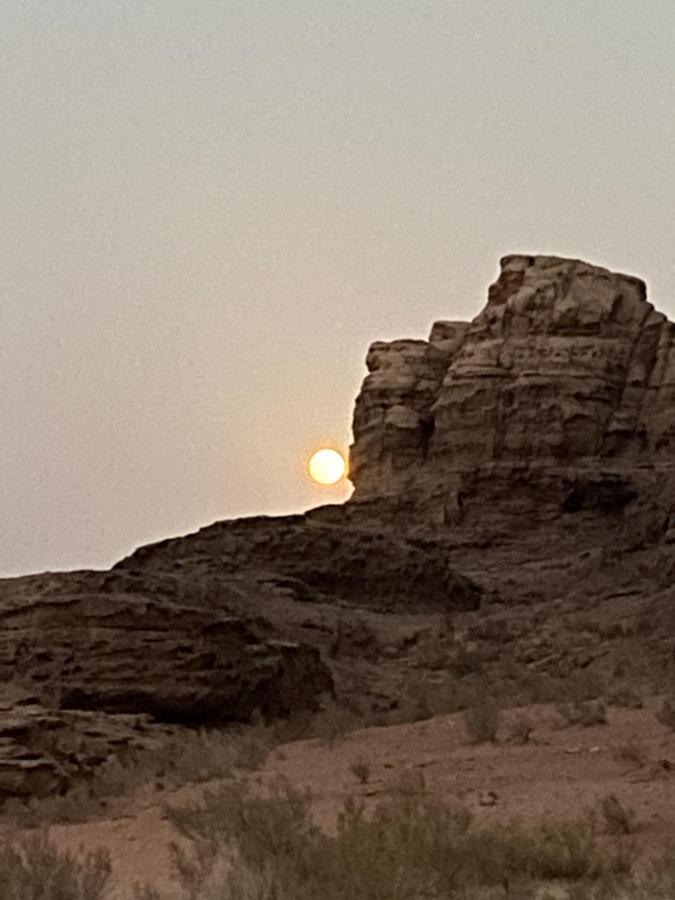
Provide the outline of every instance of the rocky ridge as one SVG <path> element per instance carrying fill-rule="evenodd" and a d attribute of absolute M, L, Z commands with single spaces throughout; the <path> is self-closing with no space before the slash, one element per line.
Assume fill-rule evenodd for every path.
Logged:
<path fill-rule="evenodd" d="M 330 696 L 372 717 L 413 716 L 437 703 L 458 708 L 471 690 L 525 691 L 529 702 L 548 693 L 556 698 L 575 672 L 606 685 L 659 684 L 675 653 L 672 619 L 675 529 L 675 359 L 674 326 L 648 303 L 643 282 L 580 262 L 552 257 L 506 256 L 485 307 L 472 322 L 437 322 L 428 341 L 375 342 L 367 355 L 368 375 L 356 403 L 351 468 L 355 495 L 344 505 L 321 507 L 300 516 L 262 517 L 213 524 L 195 534 L 143 547 L 108 571 L 52 574 L 0 581 L 0 796 L 54 792 L 124 748 L 151 746 L 167 728 L 246 721 L 258 712 L 271 718 L 320 708 Z"/>

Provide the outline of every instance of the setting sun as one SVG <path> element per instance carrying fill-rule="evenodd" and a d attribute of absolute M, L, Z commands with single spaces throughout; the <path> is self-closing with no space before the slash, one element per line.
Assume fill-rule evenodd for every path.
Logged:
<path fill-rule="evenodd" d="M 336 450 L 329 448 L 322 448 L 314 453 L 309 460 L 308 467 L 308 472 L 312 480 L 321 485 L 330 486 L 339 482 L 346 475 L 346 463 L 344 458 L 341 453 Z"/>

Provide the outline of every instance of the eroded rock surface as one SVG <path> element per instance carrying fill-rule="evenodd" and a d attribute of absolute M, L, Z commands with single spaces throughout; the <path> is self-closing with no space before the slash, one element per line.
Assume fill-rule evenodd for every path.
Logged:
<path fill-rule="evenodd" d="M 144 547 L 114 567 L 113 573 L 188 572 L 202 580 L 211 575 L 224 577 L 247 573 L 259 583 L 283 589 L 300 600 L 330 602 L 386 611 L 427 612 L 477 608 L 480 603 L 480 590 L 476 584 L 460 574 L 449 565 L 447 553 L 434 543 L 408 540 L 375 530 L 368 531 L 324 523 L 300 515 L 280 518 L 259 517 L 219 523 L 200 530 L 197 534 Z"/>
<path fill-rule="evenodd" d="M 144 546 L 106 572 L 74 572 L 0 581 L 0 797 L 51 793 L 116 752 L 161 740 L 161 727 L 249 720 L 256 709 L 273 718 L 316 707 L 326 695 L 374 715 L 422 716 L 492 690 L 500 696 L 557 699 L 571 675 L 581 673 L 629 696 L 635 685 L 659 686 L 672 665 L 675 552 L 675 327 L 648 303 L 643 282 L 577 261 L 550 257 L 506 256 L 485 307 L 472 322 L 439 321 L 428 339 L 374 343 L 367 356 L 368 374 L 356 404 L 350 470 L 356 493 L 347 504 L 317 508 L 301 516 L 261 517 L 213 524 L 192 535 Z"/>
<path fill-rule="evenodd" d="M 76 781 L 88 776 L 112 758 L 142 750 L 154 751 L 167 738 L 168 730 L 145 715 L 110 715 L 94 711 L 61 710 L 44 706 L 34 694 L 13 684 L 0 686 L 0 799 L 52 796 L 64 792 Z"/>
<path fill-rule="evenodd" d="M 47 597 L 6 601 L 0 611 L 0 672 L 6 680 L 13 678 L 31 687 L 44 704 L 60 709 L 96 710 L 109 713 L 145 713 L 165 722 L 223 723 L 248 720 L 255 710 L 270 717 L 287 715 L 296 710 L 315 708 L 321 692 L 332 690 L 331 676 L 314 648 L 280 639 L 267 622 L 234 616 L 220 610 L 198 609 L 167 600 L 150 591 L 127 593 L 98 589 L 94 582 L 86 593 L 54 592 Z"/>
<path fill-rule="evenodd" d="M 403 484 L 448 478 L 446 472 L 464 472 L 493 464 L 578 465 L 611 460 L 673 460 L 675 456 L 675 326 L 647 302 L 644 282 L 579 261 L 552 257 L 510 256 L 503 258 L 499 278 L 489 289 L 487 305 L 471 323 L 437 323 L 428 341 L 398 341 L 373 344 L 367 358 L 369 373 L 355 407 L 351 469 L 357 499 L 400 490 Z"/>

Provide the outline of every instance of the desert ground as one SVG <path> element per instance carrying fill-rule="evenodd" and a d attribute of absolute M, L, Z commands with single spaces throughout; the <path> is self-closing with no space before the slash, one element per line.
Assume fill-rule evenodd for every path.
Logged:
<path fill-rule="evenodd" d="M 448 715 L 396 726 L 362 728 L 339 737 L 295 741 L 276 746 L 257 770 L 236 776 L 250 780 L 260 790 L 282 777 L 295 787 L 312 791 L 314 819 L 327 831 L 335 830 L 337 815 L 348 796 L 362 799 L 368 806 L 401 790 L 419 790 L 469 811 L 477 825 L 491 822 L 588 820 L 595 815 L 599 841 L 631 848 L 638 869 L 675 845 L 675 733 L 656 717 L 659 702 L 653 698 L 640 709 L 609 708 L 605 724 L 569 725 L 552 704 L 531 706 L 503 712 L 495 741 L 472 743 L 462 714 Z M 205 791 L 218 785 L 218 779 L 167 790 L 156 782 L 142 787 L 129 797 L 104 799 L 99 813 L 86 822 L 50 825 L 49 832 L 59 849 L 76 854 L 101 848 L 110 852 L 113 861 L 112 896 L 117 900 L 132 900 L 134 884 L 149 883 L 167 900 L 178 900 L 185 896 L 172 875 L 170 844 L 180 838 L 163 814 L 166 806 L 192 805 Z M 633 819 L 629 835 L 610 836 L 599 810 L 606 797 L 614 796 Z M 3 828 L 16 834 L 16 826 L 5 819 Z M 530 727 L 526 743 L 523 721 Z"/>

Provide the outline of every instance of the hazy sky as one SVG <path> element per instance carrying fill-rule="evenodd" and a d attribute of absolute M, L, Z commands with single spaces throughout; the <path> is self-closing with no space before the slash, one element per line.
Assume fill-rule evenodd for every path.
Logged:
<path fill-rule="evenodd" d="M 426 335 L 433 319 L 471 317 L 479 311 L 501 255 L 510 252 L 549 252 L 580 257 L 646 278 L 653 303 L 675 317 L 675 2 L 668 0 L 175 0 L 0 0 L 0 376 L 0 574 L 109 564 L 140 544 L 230 516 L 295 511 L 348 496 L 347 486 L 328 490 L 311 485 L 302 471 L 305 452 L 325 440 L 349 444 L 353 403 L 372 339 Z"/>

